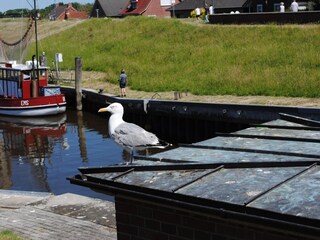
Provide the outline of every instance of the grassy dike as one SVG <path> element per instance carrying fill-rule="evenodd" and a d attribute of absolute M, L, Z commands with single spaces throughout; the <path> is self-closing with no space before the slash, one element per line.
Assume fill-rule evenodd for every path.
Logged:
<path fill-rule="evenodd" d="M 80 56 L 83 60 L 83 71 L 100 71 L 108 73 L 105 80 L 116 84 L 121 68 L 126 68 L 129 78 L 129 84 L 132 89 L 154 92 L 171 91 L 187 91 L 197 95 L 232 95 L 245 96 L 250 95 L 304 97 L 320 97 L 320 24 L 308 25 L 214 25 L 201 23 L 191 20 L 165 19 L 142 17 L 128 17 L 124 19 L 91 19 L 68 30 L 44 39 L 40 41 L 40 51 L 45 51 L 50 61 L 54 58 L 54 53 L 63 53 L 63 62 L 60 67 L 66 69 L 74 69 L 74 57 Z"/>
<path fill-rule="evenodd" d="M 22 240 L 22 238 L 21 238 L 12 232 L 10 231 L 0 231 L 0 240 Z"/>

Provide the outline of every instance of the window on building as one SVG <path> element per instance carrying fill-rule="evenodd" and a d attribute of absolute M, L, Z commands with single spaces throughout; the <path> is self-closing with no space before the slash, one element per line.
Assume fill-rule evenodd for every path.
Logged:
<path fill-rule="evenodd" d="M 261 4 L 257 4 L 257 12 L 263 12 L 263 5 Z"/>
<path fill-rule="evenodd" d="M 174 4 L 175 4 L 175 0 L 160 0 L 160 5 L 163 6 L 170 6 Z"/>
<path fill-rule="evenodd" d="M 274 10 L 275 12 L 279 12 L 280 10 L 280 4 L 279 3 L 275 3 L 274 6 Z"/>
<path fill-rule="evenodd" d="M 130 1 L 131 7 L 132 9 L 136 9 L 137 8 L 138 0 L 132 0 Z"/>

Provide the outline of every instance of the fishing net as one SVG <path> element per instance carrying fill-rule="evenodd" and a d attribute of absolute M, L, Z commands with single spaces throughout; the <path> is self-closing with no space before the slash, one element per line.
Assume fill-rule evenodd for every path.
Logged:
<path fill-rule="evenodd" d="M 20 23 L 16 21 L 12 21 L 10 24 L 6 24 L 9 26 L 7 30 L 3 29 L 1 30 L 0 41 L 0 62 L 16 61 L 18 63 L 22 63 L 26 56 L 33 34 L 33 19 L 29 18 L 28 20 Z M 20 32 L 17 27 L 18 23 L 20 26 Z"/>
<path fill-rule="evenodd" d="M 8 62 L 9 60 L 6 53 L 5 47 L 0 37 L 0 62 Z"/>

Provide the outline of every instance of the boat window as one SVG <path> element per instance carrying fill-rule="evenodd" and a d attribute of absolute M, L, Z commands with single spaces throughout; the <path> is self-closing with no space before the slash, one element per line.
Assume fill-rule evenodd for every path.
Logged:
<path fill-rule="evenodd" d="M 8 70 L 7 73 L 7 80 L 11 80 L 12 75 L 11 70 Z"/>
<path fill-rule="evenodd" d="M 19 74 L 18 76 L 19 71 L 13 70 L 8 70 L 6 71 L 7 73 L 6 80 L 13 81 L 18 81 L 19 77 L 18 79 Z"/>
<path fill-rule="evenodd" d="M 46 74 L 46 70 L 45 69 L 41 69 L 40 71 L 40 75 L 43 76 L 47 75 Z"/>
<path fill-rule="evenodd" d="M 18 81 L 18 71 L 11 71 L 11 75 L 10 80 L 17 81 Z"/>
<path fill-rule="evenodd" d="M 3 80 L 6 80 L 7 78 L 7 71 L 5 70 L 3 70 Z"/>
<path fill-rule="evenodd" d="M 30 80 L 30 76 L 31 72 L 29 71 L 24 71 L 23 74 L 23 79 L 26 80 Z"/>

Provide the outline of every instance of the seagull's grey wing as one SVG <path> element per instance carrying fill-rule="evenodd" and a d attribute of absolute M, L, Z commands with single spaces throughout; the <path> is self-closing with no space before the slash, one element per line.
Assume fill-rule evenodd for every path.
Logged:
<path fill-rule="evenodd" d="M 114 140 L 114 141 L 123 146 L 132 147 L 143 146 L 147 146 L 154 145 L 159 143 L 157 136 L 152 133 L 148 132 L 139 126 L 132 123 L 125 123 L 127 122 L 120 124 L 115 130 L 115 132 L 113 136 Z"/>

